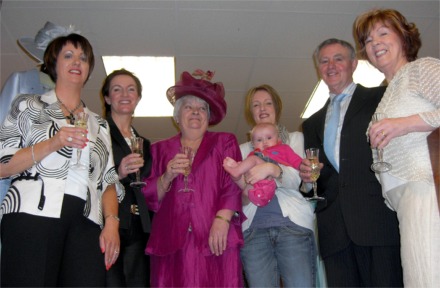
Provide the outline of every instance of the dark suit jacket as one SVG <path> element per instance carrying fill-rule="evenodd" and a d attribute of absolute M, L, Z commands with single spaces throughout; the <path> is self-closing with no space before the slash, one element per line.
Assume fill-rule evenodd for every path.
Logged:
<path fill-rule="evenodd" d="M 347 247 L 351 241 L 360 246 L 379 246 L 400 245 L 398 222 L 396 214 L 385 205 L 380 184 L 369 167 L 373 162 L 371 149 L 367 140 L 366 132 L 373 113 L 381 99 L 386 87 L 366 88 L 358 85 L 353 95 L 345 116 L 341 133 L 340 154 L 340 169 L 339 174 L 334 168 L 327 158 L 323 148 L 324 127 L 328 101 L 324 107 L 313 115 L 303 123 L 303 130 L 305 141 L 305 148 L 316 147 L 320 149 L 320 162 L 325 163 L 318 182 L 318 194 L 326 197 L 326 201 L 319 202 L 316 209 L 318 224 L 318 230 L 320 251 L 323 258 L 338 252 Z"/>
<path fill-rule="evenodd" d="M 139 208 L 139 212 L 144 232 L 149 233 L 151 226 L 149 212 L 143 195 L 140 189 L 134 189 L 128 185 L 135 180 L 135 173 L 131 173 L 125 178 L 119 181 L 124 185 L 126 194 L 123 200 L 119 205 L 119 214 L 120 222 L 119 229 L 128 229 L 132 218 L 130 212 L 130 208 L 131 204 L 137 204 Z M 128 156 L 131 152 L 131 150 L 112 118 L 109 115 L 106 120 L 108 121 L 110 127 L 112 146 L 113 153 L 116 170 L 117 171 L 123 157 Z M 141 169 L 141 179 L 149 176 L 152 163 L 150 149 L 150 141 L 141 136 L 144 140 L 144 165 Z M 140 136 L 134 128 L 133 128 L 136 136 Z"/>

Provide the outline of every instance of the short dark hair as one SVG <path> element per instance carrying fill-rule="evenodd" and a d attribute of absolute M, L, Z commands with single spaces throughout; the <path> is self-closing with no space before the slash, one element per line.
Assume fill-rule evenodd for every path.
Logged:
<path fill-rule="evenodd" d="M 142 86 L 141 82 L 137 76 L 132 72 L 122 68 L 123 69 L 115 70 L 106 77 L 103 83 L 101 90 L 101 95 L 103 98 L 109 96 L 110 86 L 111 81 L 117 76 L 124 75 L 131 77 L 135 82 L 139 98 L 142 98 Z M 105 98 L 104 100 L 105 110 L 105 115 L 109 114 L 111 110 L 111 106 L 105 102 Z"/>
<path fill-rule="evenodd" d="M 422 45 L 419 31 L 414 23 L 409 23 L 405 17 L 398 11 L 393 9 L 373 9 L 362 14 L 357 17 L 354 23 L 354 36 L 356 41 L 359 46 L 361 55 L 364 59 L 368 59 L 365 47 L 365 42 L 374 26 L 377 23 L 382 23 L 394 31 L 398 35 L 402 42 L 406 58 L 409 62 L 413 61 L 417 59 L 418 52 Z"/>
<path fill-rule="evenodd" d="M 89 74 L 88 72 L 86 83 L 90 76 L 93 70 L 95 62 L 94 56 L 93 49 L 89 41 L 84 37 L 78 34 L 73 33 L 66 36 L 61 36 L 54 39 L 48 46 L 45 51 L 44 56 L 44 62 L 42 70 L 47 73 L 54 82 L 58 81 L 57 80 L 57 73 L 56 71 L 57 59 L 62 49 L 67 43 L 71 43 L 76 48 L 81 47 L 85 54 L 89 65 Z"/>

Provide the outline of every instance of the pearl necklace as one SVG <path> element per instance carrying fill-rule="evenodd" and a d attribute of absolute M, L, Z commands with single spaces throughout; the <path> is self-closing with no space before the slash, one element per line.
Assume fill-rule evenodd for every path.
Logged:
<path fill-rule="evenodd" d="M 69 112 L 69 116 L 65 116 L 73 126 L 74 122 L 74 112 L 80 108 L 83 104 L 82 100 L 80 100 L 80 101 L 76 107 L 72 110 L 69 109 L 58 97 L 59 96 L 56 96 L 57 100 L 61 105 L 63 107 Z"/>

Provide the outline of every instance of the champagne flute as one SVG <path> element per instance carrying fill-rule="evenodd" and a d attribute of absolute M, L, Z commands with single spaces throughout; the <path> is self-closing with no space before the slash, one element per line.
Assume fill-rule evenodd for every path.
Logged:
<path fill-rule="evenodd" d="M 311 197 L 306 198 L 306 200 L 311 201 L 322 201 L 326 199 L 317 195 L 317 181 L 320 175 L 319 160 L 319 149 L 317 148 L 308 148 L 310 149 L 306 149 L 306 155 L 307 159 L 311 162 L 311 177 L 310 177 L 313 182 L 313 196 Z"/>
<path fill-rule="evenodd" d="M 378 157 L 378 162 L 374 162 L 371 166 L 371 169 L 376 173 L 382 173 L 390 171 L 392 169 L 392 165 L 390 163 L 383 161 L 383 149 L 376 148 Z M 387 118 L 386 114 L 382 113 L 374 113 L 372 117 L 372 123 L 374 123 L 378 122 L 383 119 Z"/>
<path fill-rule="evenodd" d="M 184 188 L 179 190 L 179 192 L 186 192 L 195 191 L 192 189 L 188 188 L 188 177 L 191 172 L 192 164 L 194 156 L 194 152 L 191 147 L 183 146 L 181 149 L 181 153 L 186 155 L 188 157 L 189 161 L 189 165 L 184 170 L 184 174 L 183 172 L 184 178 Z"/>
<path fill-rule="evenodd" d="M 83 112 L 80 112 L 74 116 L 74 126 L 82 128 L 87 129 L 87 123 L 89 115 L 87 113 Z M 82 154 L 82 149 L 77 149 L 77 158 L 76 163 L 72 164 L 71 167 L 83 170 L 87 170 L 87 166 L 80 161 Z M 85 137 L 86 137 L 86 135 L 82 135 Z"/>
<path fill-rule="evenodd" d="M 131 149 L 133 153 L 136 153 L 141 155 L 142 158 L 143 156 L 143 138 L 141 137 L 132 137 L 130 138 L 131 144 Z M 130 183 L 130 186 L 133 187 L 140 188 L 145 186 L 147 184 L 146 183 L 140 180 L 140 170 L 139 168 L 136 172 L 136 179 L 135 181 Z"/>

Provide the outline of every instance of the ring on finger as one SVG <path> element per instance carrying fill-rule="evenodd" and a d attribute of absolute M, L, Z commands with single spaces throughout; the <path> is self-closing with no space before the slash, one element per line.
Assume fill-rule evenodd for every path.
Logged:
<path fill-rule="evenodd" d="M 382 129 L 381 134 L 383 137 L 386 137 L 386 135 L 384 131 Z"/>
<path fill-rule="evenodd" d="M 70 135 L 67 139 L 68 142 L 72 142 L 73 140 L 73 139 Z"/>

